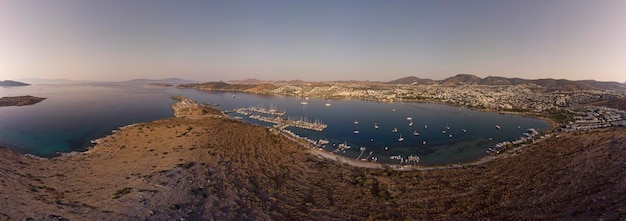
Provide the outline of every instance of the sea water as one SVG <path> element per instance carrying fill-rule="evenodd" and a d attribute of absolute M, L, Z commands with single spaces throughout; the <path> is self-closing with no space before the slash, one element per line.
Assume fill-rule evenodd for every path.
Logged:
<path fill-rule="evenodd" d="M 0 87 L 0 96 L 12 96 L 29 95 L 48 98 L 34 105 L 18 107 L 0 107 L 0 144 L 20 152 L 47 157 L 70 151 L 82 151 L 91 146 L 90 141 L 110 134 L 112 130 L 125 125 L 170 117 L 174 114 L 170 107 L 175 101 L 170 98 L 175 95 L 183 95 L 204 103 L 217 104 L 218 109 L 229 111 L 243 107 L 273 107 L 286 113 L 284 117 L 305 117 L 310 120 L 318 120 L 328 125 L 322 132 L 290 127 L 285 128 L 301 136 L 314 140 L 324 139 L 330 142 L 323 149 L 334 152 L 340 143 L 351 145 L 350 150 L 335 152 L 346 157 L 363 159 L 375 157 L 381 163 L 399 163 L 399 160 L 391 160 L 390 156 L 400 156 L 405 159 L 411 155 L 420 157 L 420 165 L 431 165 L 457 163 L 475 160 L 486 155 L 485 149 L 503 141 L 513 141 L 532 128 L 542 131 L 548 128 L 549 124 L 543 120 L 521 116 L 478 111 L 460 107 L 428 103 L 386 103 L 374 101 L 307 99 L 307 104 L 301 104 L 303 97 L 271 96 L 237 92 L 222 92 L 143 85 L 121 84 L 73 84 L 69 85 L 34 85 L 22 87 Z M 267 126 L 272 124 L 255 120 L 242 115 L 230 114 L 241 117 L 247 122 Z M 361 155 L 362 146 L 365 150 Z M 420 133 L 415 137 L 414 132 Z"/>

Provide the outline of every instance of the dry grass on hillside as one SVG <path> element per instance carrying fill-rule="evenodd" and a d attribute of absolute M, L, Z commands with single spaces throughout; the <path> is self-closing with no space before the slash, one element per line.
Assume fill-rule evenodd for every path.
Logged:
<path fill-rule="evenodd" d="M 356 168 L 338 164 L 309 155 L 299 146 L 265 128 L 246 124 L 215 115 L 200 119 L 172 118 L 128 127 L 108 137 L 91 151 L 77 155 L 41 160 L 4 152 L 5 158 L 0 158 L 0 172 L 2 188 L 0 192 L 0 218 L 13 219 L 63 217 L 75 220 L 96 219 L 141 219 L 174 220 L 179 218 L 211 220 L 391 220 L 414 219 L 570 219 L 626 219 L 626 128 L 611 128 L 599 131 L 565 134 L 528 148 L 516 156 L 477 166 L 447 170 L 404 172 Z"/>

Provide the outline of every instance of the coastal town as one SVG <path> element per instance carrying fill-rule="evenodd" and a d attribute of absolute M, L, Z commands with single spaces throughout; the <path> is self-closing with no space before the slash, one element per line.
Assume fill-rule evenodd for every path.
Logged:
<path fill-rule="evenodd" d="M 208 83 L 211 87 L 203 89 L 202 84 L 191 86 L 191 88 L 210 90 L 242 91 L 251 93 L 297 97 L 302 99 L 302 105 L 306 106 L 309 98 L 324 99 L 327 107 L 332 106 L 332 100 L 341 99 L 354 99 L 384 102 L 430 102 L 503 113 L 513 113 L 549 119 L 552 123 L 551 128 L 545 132 L 530 128 L 515 139 L 502 141 L 492 146 L 486 147 L 485 151 L 488 155 L 495 156 L 513 151 L 518 152 L 527 145 L 569 132 L 619 126 L 626 126 L 626 112 L 613 108 L 606 107 L 595 103 L 604 101 L 624 98 L 625 91 L 618 88 L 610 88 L 592 87 L 578 82 L 568 81 L 555 83 L 547 86 L 529 81 L 525 83 L 485 85 L 474 82 L 458 81 L 452 85 L 444 81 L 440 82 L 423 83 L 413 82 L 388 83 L 372 82 L 304 82 L 300 81 L 282 82 L 251 82 Z M 286 112 L 270 105 L 270 108 L 258 107 L 239 108 L 232 111 L 237 119 L 244 117 L 272 124 L 274 128 L 291 138 L 302 141 L 312 149 L 319 150 L 317 153 L 328 158 L 341 158 L 343 162 L 351 162 L 362 165 L 360 161 L 377 162 L 377 157 L 365 153 L 364 147 L 360 147 L 361 153 L 355 160 L 342 157 L 341 153 L 345 153 L 351 146 L 344 143 L 331 144 L 334 149 L 322 154 L 329 141 L 325 139 L 314 139 L 299 135 L 287 127 L 295 127 L 317 131 L 323 130 L 328 126 L 317 119 L 311 120 L 302 117 L 286 116 Z M 389 158 L 400 163 L 395 167 L 402 170 L 423 169 L 419 167 L 419 156 L 404 156 L 394 155 Z M 178 87 L 190 87 L 184 85 Z M 217 86 L 222 88 L 210 88 Z"/>
<path fill-rule="evenodd" d="M 600 90 L 596 89 L 571 91 L 553 90 L 533 84 L 507 85 L 482 85 L 462 84 L 453 86 L 408 84 L 366 86 L 361 84 L 334 82 L 323 86 L 303 85 L 279 85 L 274 89 L 265 93 L 292 96 L 301 96 L 331 99 L 358 99 L 388 102 L 418 101 L 427 102 L 436 102 L 482 109 L 487 109 L 507 111 L 526 111 L 540 113 L 549 110 L 580 105 L 624 96 L 624 91 L 614 90 Z"/>

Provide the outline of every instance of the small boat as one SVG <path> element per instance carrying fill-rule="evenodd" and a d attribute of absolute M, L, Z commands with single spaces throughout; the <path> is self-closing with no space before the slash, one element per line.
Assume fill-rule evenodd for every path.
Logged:
<path fill-rule="evenodd" d="M 462 129 L 462 132 L 467 133 L 467 130 L 466 129 Z"/>
<path fill-rule="evenodd" d="M 418 132 L 415 130 L 414 129 L 413 135 L 415 136 L 419 136 L 419 132 Z"/>
<path fill-rule="evenodd" d="M 374 128 L 377 129 L 379 128 L 378 124 L 376 123 L 375 122 Z"/>
<path fill-rule="evenodd" d="M 448 130 L 450 130 L 450 126 L 449 128 L 448 123 L 446 123 L 445 129 Z"/>
<path fill-rule="evenodd" d="M 318 143 L 324 145 L 329 143 L 329 141 L 325 139 L 320 139 L 319 138 Z"/>
<path fill-rule="evenodd" d="M 326 107 L 330 107 L 331 105 L 332 104 L 328 102 L 326 103 L 325 104 Z"/>
<path fill-rule="evenodd" d="M 399 142 L 403 141 L 404 139 L 401 134 L 400 137 L 398 139 Z"/>
<path fill-rule="evenodd" d="M 392 112 L 395 112 L 397 110 L 394 108 L 393 107 Z"/>
<path fill-rule="evenodd" d="M 427 129 L 428 127 L 428 125 L 425 125 L 424 128 Z"/>
<path fill-rule="evenodd" d="M 413 119 L 411 118 L 413 117 L 410 116 L 406 117 L 406 120 L 410 120 L 409 121 Z"/>
<path fill-rule="evenodd" d="M 450 133 L 449 138 L 452 138 L 453 135 L 451 134 Z"/>
<path fill-rule="evenodd" d="M 387 145 L 384 149 L 384 150 L 388 150 L 388 149 Z"/>
<path fill-rule="evenodd" d="M 355 125 L 359 124 L 359 123 L 356 119 L 354 122 Z"/>
<path fill-rule="evenodd" d="M 412 120 L 409 124 L 409 126 L 410 128 L 413 124 Z"/>
<path fill-rule="evenodd" d="M 359 134 L 359 131 L 358 130 L 354 130 L 354 134 Z"/>
<path fill-rule="evenodd" d="M 397 128 L 393 128 L 392 131 L 393 133 L 397 133 L 398 131 L 398 129 Z"/>
<path fill-rule="evenodd" d="M 372 138 L 369 140 L 372 142 L 375 140 Z"/>
<path fill-rule="evenodd" d="M 303 100 L 304 101 L 299 102 L 303 105 L 307 105 L 308 103 L 308 102 Z"/>
<path fill-rule="evenodd" d="M 498 125 L 494 126 L 497 128 L 495 129 L 500 129 L 502 128 Z"/>
<path fill-rule="evenodd" d="M 426 143 L 426 141 L 423 141 L 422 144 L 425 145 Z"/>
<path fill-rule="evenodd" d="M 232 98 L 236 98 L 236 94 L 235 96 L 233 93 Z"/>
<path fill-rule="evenodd" d="M 443 129 L 442 134 L 445 134 L 447 132 L 444 130 Z"/>

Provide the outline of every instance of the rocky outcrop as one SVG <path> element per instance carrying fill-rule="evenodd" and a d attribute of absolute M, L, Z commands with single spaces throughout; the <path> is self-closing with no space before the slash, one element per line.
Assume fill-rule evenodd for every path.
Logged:
<path fill-rule="evenodd" d="M 193 117 L 199 117 L 203 116 L 212 115 L 222 116 L 224 114 L 218 110 L 197 102 L 196 101 L 183 96 L 173 96 L 172 98 L 179 101 L 179 102 L 172 104 L 171 108 L 174 110 L 174 117 L 184 117 L 188 116 Z"/>

